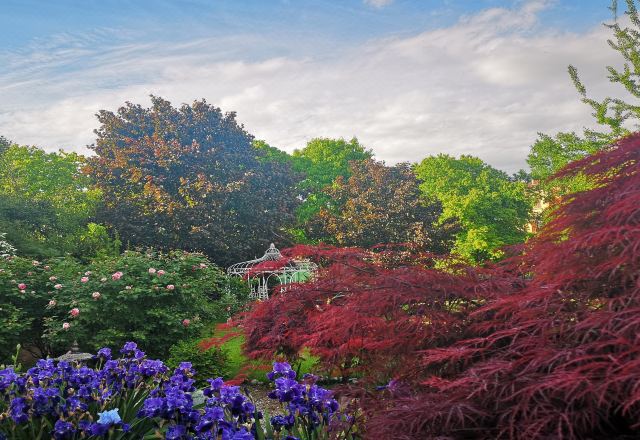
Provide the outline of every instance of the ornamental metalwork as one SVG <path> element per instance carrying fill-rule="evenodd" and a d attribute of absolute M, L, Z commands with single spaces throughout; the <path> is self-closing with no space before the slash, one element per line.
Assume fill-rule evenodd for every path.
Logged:
<path fill-rule="evenodd" d="M 286 291 L 288 285 L 309 280 L 317 271 L 318 267 L 315 263 L 305 259 L 287 259 L 283 265 L 277 265 L 273 268 L 267 264 L 262 264 L 271 261 L 276 262 L 284 258 L 278 249 L 272 243 L 263 256 L 259 258 L 234 264 L 227 269 L 227 274 L 231 276 L 241 277 L 248 282 L 250 289 L 250 298 L 256 300 L 263 300 L 268 299 L 270 291 L 276 288 L 281 292 Z"/>

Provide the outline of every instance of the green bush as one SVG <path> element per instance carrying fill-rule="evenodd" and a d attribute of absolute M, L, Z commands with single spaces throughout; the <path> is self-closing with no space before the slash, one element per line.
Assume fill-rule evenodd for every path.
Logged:
<path fill-rule="evenodd" d="M 200 335 L 203 328 L 214 321 L 226 320 L 230 313 L 235 313 L 247 300 L 246 290 L 227 278 L 225 274 L 202 255 L 177 251 L 169 253 L 127 251 L 119 256 L 104 256 L 88 264 L 82 264 L 71 258 L 60 258 L 39 262 L 17 257 L 0 260 L 0 307 L 3 316 L 7 316 L 7 324 L 0 332 L 0 358 L 5 360 L 13 353 L 16 341 L 35 354 L 56 355 L 63 353 L 77 340 L 81 350 L 91 352 L 103 347 L 119 347 L 129 340 L 137 340 L 142 348 L 152 357 L 165 357 L 170 347 L 181 340 L 192 339 Z"/>
<path fill-rule="evenodd" d="M 0 314 L 2 321 L 0 328 L 0 362 L 6 362 L 15 351 L 15 347 L 19 342 L 26 351 L 36 356 L 49 354 L 48 344 L 43 336 L 45 332 L 45 321 L 53 316 L 53 312 L 47 305 L 52 298 L 49 278 L 54 271 L 60 278 L 67 278 L 82 268 L 70 259 L 55 259 L 45 263 L 25 258 L 16 257 L 0 258 Z"/>
<path fill-rule="evenodd" d="M 202 387 L 207 385 L 206 379 L 211 378 L 224 377 L 228 377 L 229 373 L 228 357 L 227 352 L 217 347 L 210 347 L 204 351 L 199 345 L 200 340 L 195 340 L 181 341 L 169 348 L 170 357 L 168 358 L 166 363 L 171 368 L 177 368 L 181 362 L 190 362 L 196 371 L 195 379 L 198 386 Z"/>

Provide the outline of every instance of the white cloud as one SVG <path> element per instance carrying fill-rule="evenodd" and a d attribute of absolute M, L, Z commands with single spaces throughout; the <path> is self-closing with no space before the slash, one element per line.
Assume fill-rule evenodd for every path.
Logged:
<path fill-rule="evenodd" d="M 387 162 L 414 161 L 439 152 L 477 155 L 497 167 L 512 171 L 525 166 L 526 155 L 538 132 L 579 131 L 591 122 L 590 110 L 581 103 L 565 71 L 570 62 L 578 67 L 590 93 L 600 96 L 610 94 L 604 66 L 616 62 L 615 54 L 606 46 L 607 31 L 600 26 L 582 34 L 539 29 L 536 15 L 545 2 L 528 2 L 520 10 L 491 9 L 463 19 L 449 27 L 426 31 L 417 35 L 373 41 L 327 55 L 291 55 L 259 59 L 242 54 L 261 42 L 249 36 L 203 39 L 186 44 L 162 45 L 121 43 L 97 49 L 89 45 L 63 45 L 25 53 L 5 55 L 1 62 L 11 60 L 11 68 L 0 69 L 0 133 L 19 142 L 87 152 L 84 146 L 93 142 L 92 130 L 98 126 L 94 114 L 101 109 L 115 109 L 126 101 L 148 103 L 148 93 L 158 94 L 178 104 L 203 98 L 227 111 L 237 111 L 239 120 L 257 137 L 289 151 L 318 136 L 357 138 Z"/>
<path fill-rule="evenodd" d="M 363 0 L 365 4 L 377 8 L 382 8 L 389 5 L 393 3 L 394 0 Z"/>

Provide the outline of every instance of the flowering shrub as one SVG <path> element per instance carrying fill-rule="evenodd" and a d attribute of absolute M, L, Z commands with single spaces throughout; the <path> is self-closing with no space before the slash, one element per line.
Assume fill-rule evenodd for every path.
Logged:
<path fill-rule="evenodd" d="M 4 258 L 15 255 L 16 250 L 14 246 L 6 240 L 6 233 L 0 233 L 0 258 Z"/>
<path fill-rule="evenodd" d="M 145 253 L 128 251 L 117 257 L 105 257 L 88 264 L 82 264 L 70 258 L 39 262 L 16 257 L 0 260 L 0 306 L 11 318 L 11 332 L 7 331 L 8 338 L 0 341 L 0 362 L 6 361 L 18 342 L 35 353 L 58 354 L 66 351 L 75 339 L 83 351 L 92 351 L 105 346 L 112 347 L 119 346 L 129 339 L 136 338 L 144 349 L 152 356 L 165 356 L 170 346 L 181 340 L 197 336 L 205 324 L 215 320 L 223 320 L 244 303 L 247 294 L 236 284 L 228 284 L 226 275 L 201 255 L 182 252 L 163 254 L 150 251 Z M 4 335 L 5 329 L 0 329 L 0 335 Z"/>
<path fill-rule="evenodd" d="M 328 438 L 331 424 L 347 418 L 338 413 L 338 405 L 329 392 L 315 385 L 311 378 L 298 383 L 288 363 L 276 363 L 270 377 L 275 383 L 275 389 L 269 397 L 279 400 L 286 409 L 284 413 L 266 420 L 248 396 L 241 393 L 238 386 L 225 386 L 221 378 L 209 379 L 208 386 L 200 392 L 196 391 L 193 377 L 195 373 L 190 363 L 181 363 L 171 374 L 162 361 L 149 359 L 133 342 L 127 342 L 121 350 L 122 357 L 113 360 L 109 348 L 99 350 L 94 358 L 97 366 L 93 368 L 61 361 L 41 360 L 25 373 L 20 373 L 11 368 L 0 370 L 0 438 L 25 439 L 131 438 L 208 439 L 250 440 L 255 439 L 309 439 Z M 334 434 L 339 438 L 356 438 L 348 431 Z"/>

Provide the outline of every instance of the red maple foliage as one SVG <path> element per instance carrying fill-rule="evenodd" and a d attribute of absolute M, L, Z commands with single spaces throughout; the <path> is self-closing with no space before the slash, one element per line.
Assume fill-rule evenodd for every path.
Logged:
<path fill-rule="evenodd" d="M 619 141 L 606 150 L 576 162 L 561 171 L 560 177 L 581 173 L 592 178 L 594 189 L 573 195 L 559 203 L 552 221 L 526 246 L 523 253 L 493 267 L 478 270 L 450 263 L 447 271 L 433 269 L 433 257 L 392 251 L 371 252 L 358 249 L 296 248 L 292 251 L 323 260 L 323 270 L 313 282 L 302 284 L 253 307 L 243 321 L 249 353 L 257 357 L 281 353 L 292 357 L 305 346 L 321 357 L 322 365 L 343 375 L 361 375 L 365 386 L 392 380 L 386 389 L 363 401 L 369 438 L 411 439 L 560 438 L 566 439 L 637 438 L 640 434 L 640 208 L 640 133 Z"/>

